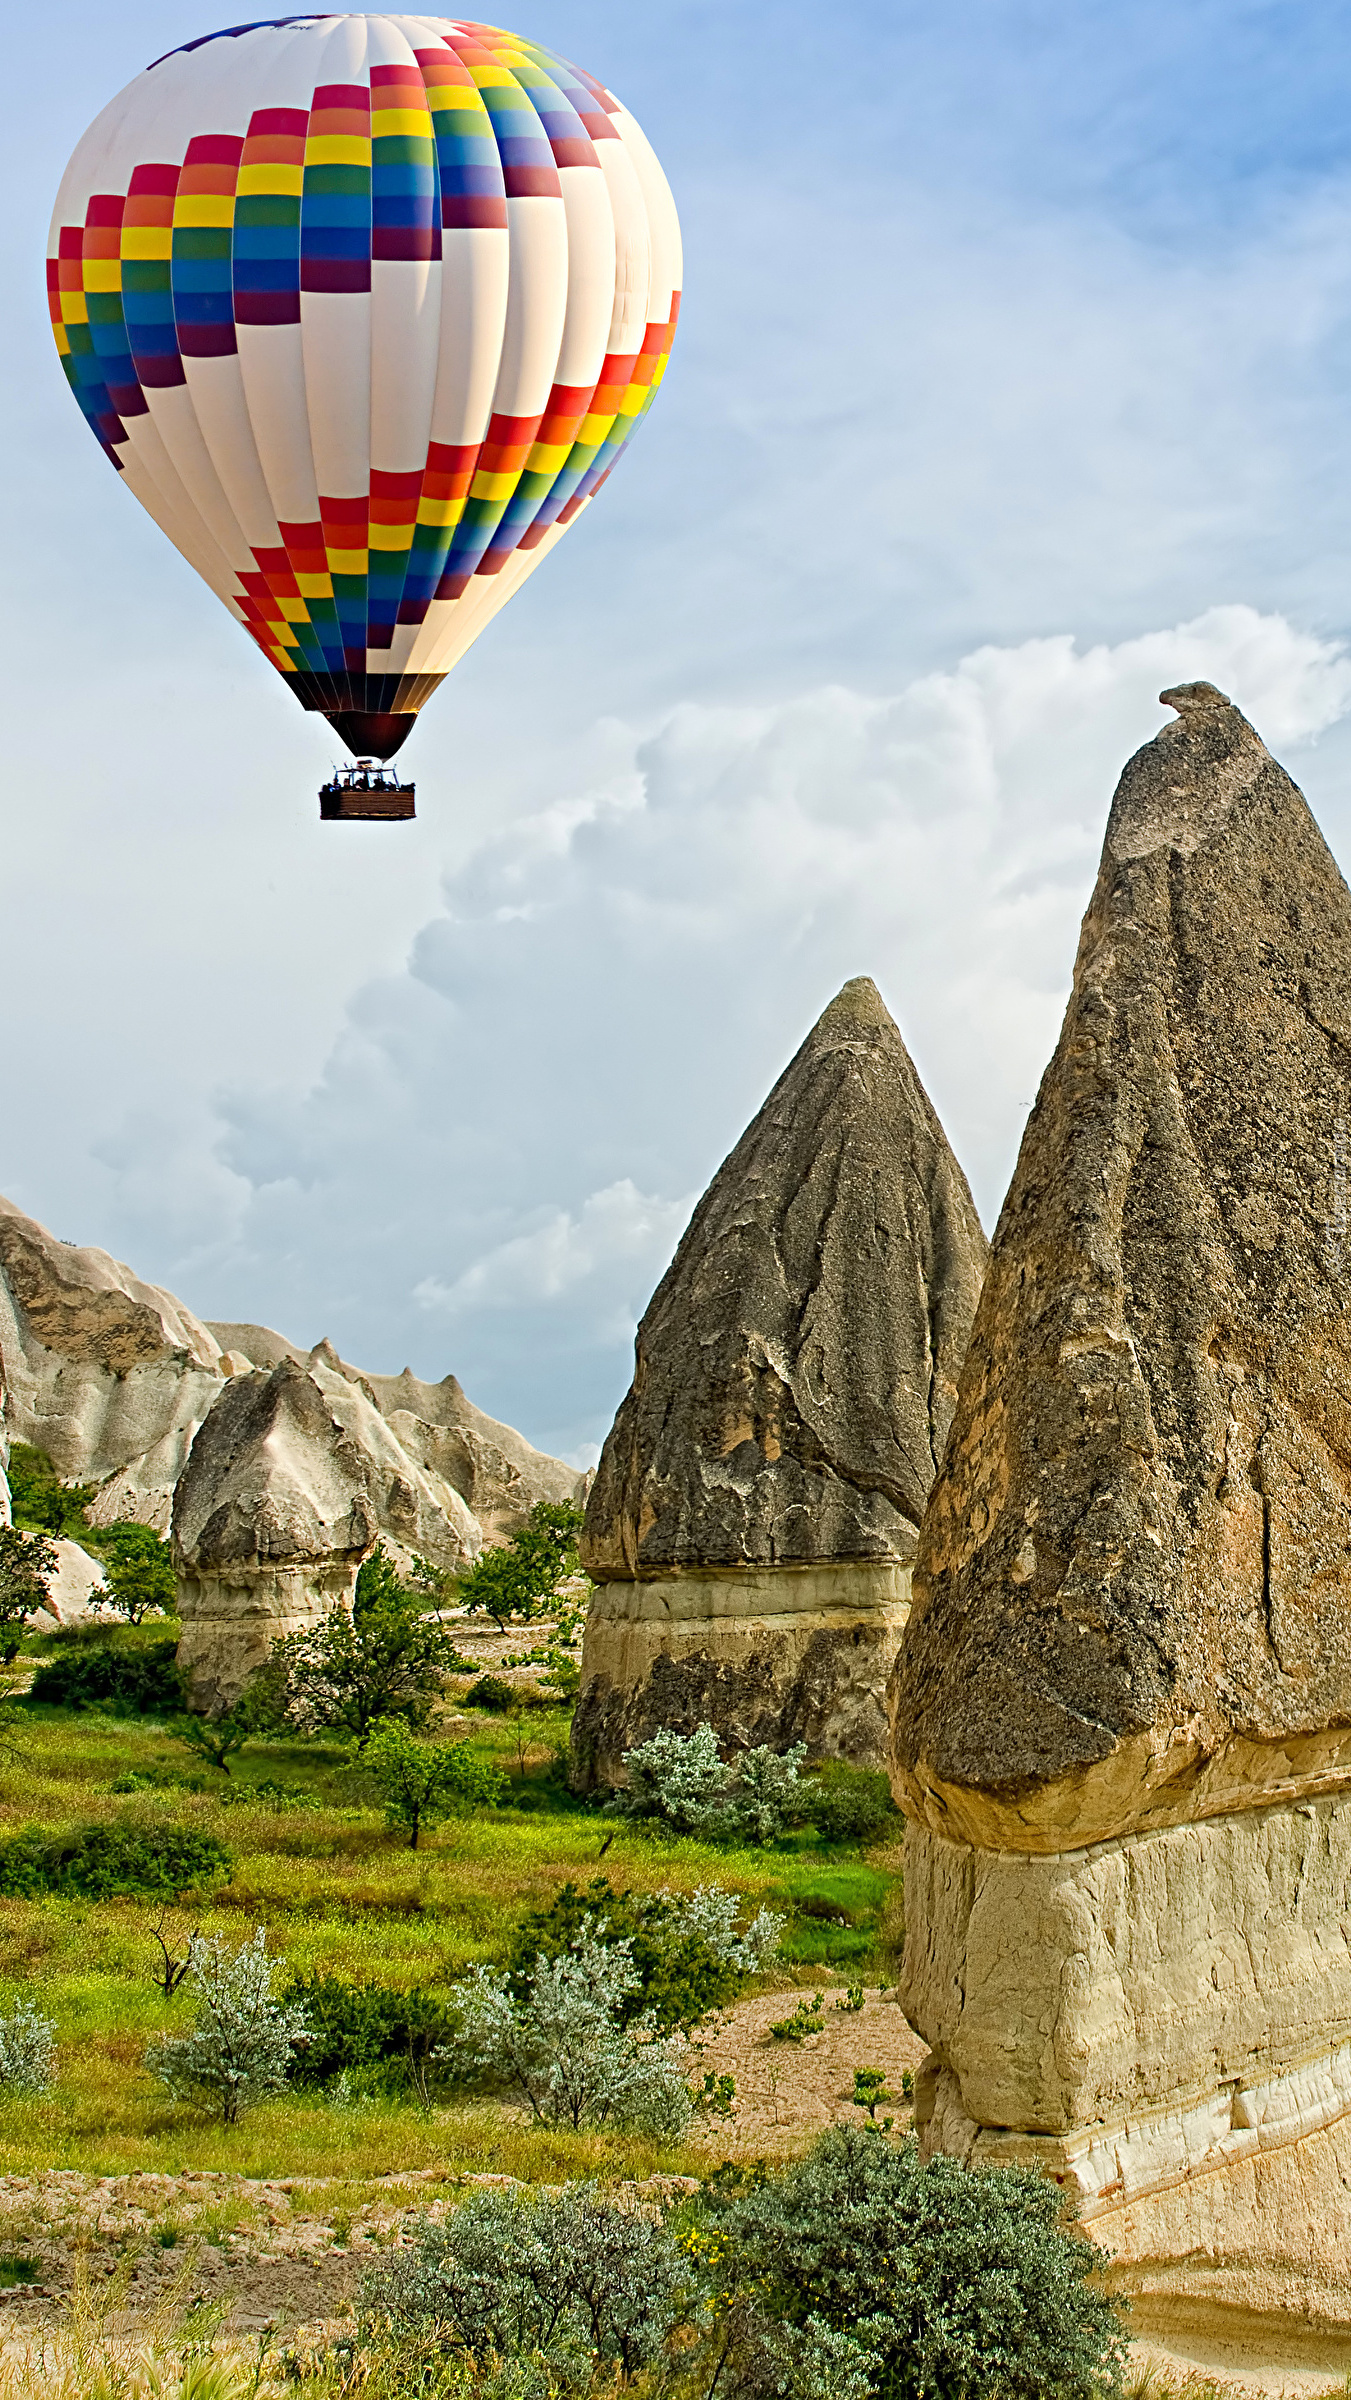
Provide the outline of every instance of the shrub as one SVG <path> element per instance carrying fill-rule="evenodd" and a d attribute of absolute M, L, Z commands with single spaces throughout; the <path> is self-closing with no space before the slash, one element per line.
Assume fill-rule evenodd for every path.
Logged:
<path fill-rule="evenodd" d="M 267 1957 L 265 1928 L 258 1927 L 253 1940 L 232 1951 L 222 1938 L 192 1937 L 188 1973 L 198 2001 L 197 2022 L 189 2035 L 160 2037 L 147 2051 L 147 2064 L 173 2097 L 199 2100 L 229 2125 L 258 2100 L 286 2087 L 293 2053 L 308 2035 L 304 2008 L 279 2001 L 272 1992 L 273 1963 Z"/>
<path fill-rule="evenodd" d="M 50 2089 L 56 2074 L 55 2031 L 52 2021 L 41 2015 L 31 2001 L 20 1998 L 7 2014 L 0 2014 L 0 2089 L 22 2096 L 38 2096 Z"/>
<path fill-rule="evenodd" d="M 505 1546 L 486 1548 L 459 1584 L 459 1602 L 470 1614 L 483 1609 L 504 1632 L 513 1619 L 524 1622 L 551 1612 L 561 1583 L 578 1572 L 577 1538 L 583 1523 L 582 1513 L 570 1502 L 536 1503 L 527 1522 Z"/>
<path fill-rule="evenodd" d="M 172 1716 L 185 1709 L 188 1691 L 176 1663 L 176 1643 L 168 1639 L 135 1647 L 74 1646 L 41 1663 L 35 1674 L 29 1696 L 33 1702 L 75 1710 L 102 1706 L 114 1714 Z"/>
<path fill-rule="evenodd" d="M 827 1842 L 843 1844 L 864 1844 L 879 1837 L 890 1825 L 895 1826 L 898 1814 L 884 1773 L 838 1764 L 802 1785 L 801 1806 L 807 1819 Z"/>
<path fill-rule="evenodd" d="M 149 1612 L 173 1615 L 176 1607 L 177 1586 L 170 1545 L 148 1525 L 127 1521 L 108 1527 L 98 1542 L 104 1558 L 108 1604 L 134 1626 Z"/>
<path fill-rule="evenodd" d="M 423 2102 L 433 2086 L 449 2079 L 444 2050 L 454 2040 L 458 2019 L 446 2001 L 423 1986 L 397 1992 L 372 1982 L 356 1983 L 315 1970 L 290 1980 L 280 1995 L 283 2004 L 302 2008 L 310 2035 L 291 2070 L 296 2085 L 325 2089 L 346 2074 L 357 2087 L 403 2092 L 410 2087 Z"/>
<path fill-rule="evenodd" d="M 242 1749 L 259 1731 L 261 1712 L 253 1696 L 246 1692 L 231 1708 L 214 1717 L 186 1714 L 175 1719 L 166 1729 L 190 1750 L 228 1776 L 230 1757 Z"/>
<path fill-rule="evenodd" d="M 737 1925 L 737 1897 L 716 1885 L 700 1887 L 693 1896 L 615 1890 L 607 1878 L 596 1878 L 583 1890 L 569 1880 L 548 1908 L 525 1917 L 508 1960 L 513 1992 L 523 1999 L 538 1957 L 552 1957 L 571 1947 L 582 1931 L 600 1940 L 626 1940 L 636 1979 L 635 1988 L 617 2006 L 621 2025 L 647 2014 L 659 2031 L 691 2030 L 715 2008 L 726 2005 L 777 1954 L 784 1918 L 762 1908 L 742 1932 Z"/>
<path fill-rule="evenodd" d="M 183 1827 L 110 1824 L 90 1824 L 56 1836 L 31 1830 L 0 1842 L 0 1895 L 29 1899 L 48 1893 L 99 1898 L 120 1894 L 171 1897 L 187 1889 L 215 1885 L 230 1873 L 231 1853 L 212 1835 Z"/>
<path fill-rule="evenodd" d="M 483 1673 L 465 1695 L 463 1705 L 495 1713 L 506 1713 L 516 1705 L 517 1695 L 515 1688 L 503 1678 Z"/>
<path fill-rule="evenodd" d="M 49 1582 L 59 1563 L 54 1542 L 39 1534 L 26 1534 L 11 1525 L 0 1525 L 0 1655 L 8 1665 L 17 1656 L 29 1615 L 50 1607 Z"/>
<path fill-rule="evenodd" d="M 871 2129 L 832 2130 L 785 2173 L 758 2181 L 735 2173 L 712 2178 L 692 2210 L 694 2247 L 708 2258 L 722 2290 L 748 2296 L 740 2311 L 722 2306 L 723 2338 L 742 2354 L 729 2388 L 756 2389 L 755 2358 L 797 2350 L 815 2326 L 853 2343 L 858 2356 L 842 2361 L 881 2400 L 973 2400 L 995 2392 L 1004 2400 L 1090 2400 L 1120 2391 L 1125 2350 L 1116 2308 L 1098 2283 L 1099 2255 L 1062 2220 L 1062 2195 L 1038 2173 L 1018 2168 L 971 2170 L 943 2155 L 921 2165 L 913 2139 L 893 2144 Z"/>
<path fill-rule="evenodd" d="M 461 2352 L 485 2367 L 495 2360 L 539 2362 L 551 2380 L 575 2391 L 624 2385 L 660 2359 L 674 2332 L 689 2316 L 693 2295 L 688 2263 L 667 2225 L 633 2212 L 593 2184 L 584 2182 L 545 2196 L 498 2190 L 474 2192 L 439 2225 L 421 2220 L 411 2245 L 386 2257 L 363 2279 L 362 2316 L 385 2328 L 405 2350 L 431 2345 Z"/>
<path fill-rule="evenodd" d="M 408 1830 L 410 1848 L 417 1849 L 422 1822 L 458 1807 L 498 1805 L 506 1788 L 505 1777 L 497 1770 L 476 1760 L 463 1743 L 434 1743 L 416 1740 L 403 1723 L 391 1722 L 377 1727 L 367 1747 L 366 1762 L 381 1794 L 388 1824 Z"/>
<path fill-rule="evenodd" d="M 707 1839 L 741 1840 L 760 1846 L 779 1838 L 800 1799 L 799 1769 L 806 1752 L 804 1743 L 778 1755 L 765 1745 L 745 1751 L 732 1766 L 722 1760 L 713 1726 L 706 1720 L 687 1738 L 667 1727 L 622 1755 L 629 1786 L 616 1791 L 607 1805 L 612 1810 L 632 1817 L 663 1822 L 673 1830 Z"/>
<path fill-rule="evenodd" d="M 651 2015 L 622 2022 L 623 2005 L 639 1987 L 627 1941 L 608 1942 L 584 1927 L 564 1952 L 538 1957 L 520 1992 L 507 1972 L 479 1965 L 456 1989 L 460 2028 L 449 2050 L 458 2065 L 517 2090 L 541 2123 L 579 2127 L 607 2125 L 665 2135 L 680 2133 L 693 2107 L 685 2077 L 683 2044 L 659 2034 Z"/>
<path fill-rule="evenodd" d="M 276 1642 L 258 1684 L 260 1702 L 268 1706 L 273 1722 L 286 1722 L 303 1732 L 330 1730 L 347 1735 L 362 1754 L 378 1723 L 394 1718 L 415 1729 L 426 1724 L 456 1655 L 451 1637 L 436 1620 L 425 1616 L 423 1596 L 405 1586 L 379 1543 L 359 1571 L 352 1610 L 336 1607 L 316 1626 Z"/>

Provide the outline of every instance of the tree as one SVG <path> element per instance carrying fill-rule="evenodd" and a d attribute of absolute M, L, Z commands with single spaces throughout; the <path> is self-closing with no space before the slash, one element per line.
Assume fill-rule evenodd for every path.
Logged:
<path fill-rule="evenodd" d="M 293 2052 L 308 2037 L 304 2007 L 282 2004 L 272 1993 L 273 1966 L 267 1956 L 265 1928 L 259 1926 L 252 1941 L 233 1951 L 222 1937 L 192 1936 L 188 1974 L 198 2002 L 196 2025 L 187 2036 L 161 2036 L 146 2052 L 147 2064 L 173 2097 L 201 2100 L 226 2124 L 234 2124 L 247 2107 L 286 2086 Z"/>
<path fill-rule="evenodd" d="M 677 2039 L 658 2036 L 650 2014 L 622 2023 L 622 2008 L 639 1984 L 628 1941 L 608 1942 L 584 1926 L 566 1950 L 552 1957 L 541 1954 L 524 1980 L 480 1964 L 456 1989 L 461 2029 L 450 2050 L 458 2063 L 518 2090 L 540 2123 L 575 2127 L 608 2125 L 663 2135 L 677 2135 L 688 2122 L 693 2105 L 685 2074 L 686 2051 Z"/>
<path fill-rule="evenodd" d="M 626 1943 L 635 1975 L 635 1988 L 620 2001 L 616 2013 L 621 2024 L 643 2016 L 660 2031 L 693 2030 L 714 2009 L 727 2005 L 778 1953 L 785 1917 L 762 1907 L 742 1930 L 737 1895 L 716 1884 L 699 1887 L 692 1895 L 616 1889 L 602 1876 L 583 1889 L 570 1881 L 563 1885 L 548 1908 L 525 1917 L 507 1965 L 516 1998 L 525 1999 L 540 1955 L 555 1956 L 571 1947 L 583 1931 L 601 1941 Z"/>
<path fill-rule="evenodd" d="M 151 1612 L 173 1614 L 176 1610 L 177 1586 L 170 1543 L 160 1538 L 151 1526 L 125 1521 L 106 1529 L 99 1542 L 104 1555 L 107 1603 L 134 1626 Z"/>
<path fill-rule="evenodd" d="M 86 1534 L 85 1510 L 95 1494 L 96 1486 L 64 1483 L 47 1453 L 28 1444 L 16 1442 L 11 1445 L 8 1472 L 12 1518 L 17 1525 L 41 1530 L 57 1538 L 72 1533 L 78 1540 Z"/>
<path fill-rule="evenodd" d="M 388 1824 L 408 1830 L 410 1849 L 417 1849 L 423 1822 L 459 1806 L 497 1805 L 505 1789 L 505 1778 L 498 1771 L 476 1760 L 465 1743 L 432 1743 L 415 1739 L 404 1722 L 391 1720 L 377 1726 L 366 1749 L 366 1763 L 381 1794 Z"/>
<path fill-rule="evenodd" d="M 228 1776 L 230 1758 L 259 1733 L 263 1713 L 256 1697 L 246 1691 L 234 1705 L 214 1718 L 187 1714 L 175 1718 L 167 1727 L 172 1736 Z"/>
<path fill-rule="evenodd" d="M 552 1613 L 561 1583 L 579 1572 L 577 1538 L 583 1523 L 582 1513 L 569 1501 L 557 1503 L 539 1502 L 532 1509 L 526 1524 L 504 1546 L 485 1549 L 459 1584 L 459 1602 L 470 1614 L 481 1610 L 490 1615 L 504 1634 L 513 1620 L 526 1621 Z"/>
<path fill-rule="evenodd" d="M 27 1618 L 31 1613 L 50 1609 L 49 1582 L 59 1563 L 55 1542 L 41 1535 L 27 1534 L 11 1526 L 0 1526 L 0 1655 L 7 1665 L 16 1657 L 23 1638 Z"/>
<path fill-rule="evenodd" d="M 819 2344 L 823 2328 L 854 2346 L 851 2374 L 884 2400 L 1098 2400 L 1121 2391 L 1124 2347 L 1117 2310 L 1100 2283 L 1101 2256 L 1063 2220 L 1063 2198 L 1054 2185 L 1031 2169 L 971 2169 L 942 2154 L 922 2164 L 913 2138 L 894 2144 L 870 2127 L 832 2130 L 782 2175 L 757 2180 L 735 2173 L 710 2179 L 693 2210 L 692 2246 L 706 2258 L 719 2290 L 726 2337 L 737 2351 L 730 2388 L 756 2390 L 755 2355 L 801 2356 L 804 2340 Z"/>
<path fill-rule="evenodd" d="M 258 1687 L 268 1697 L 274 1718 L 304 1731 L 332 1730 L 348 1736 L 362 1755 L 377 1724 L 393 1718 L 416 1730 L 426 1725 L 455 1657 L 453 1641 L 437 1620 L 425 1616 L 421 1597 L 404 1586 L 383 1547 L 379 1544 L 359 1572 L 352 1611 L 337 1606 L 316 1625 L 275 1643 Z"/>

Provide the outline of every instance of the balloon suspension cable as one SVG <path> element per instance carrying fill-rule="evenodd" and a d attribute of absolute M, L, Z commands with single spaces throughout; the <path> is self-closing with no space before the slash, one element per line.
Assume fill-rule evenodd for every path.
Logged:
<path fill-rule="evenodd" d="M 331 780 L 321 788 L 319 795 L 321 820 L 349 820 L 408 821 L 415 817 L 415 783 L 402 783 L 393 767 L 372 758 L 359 758 L 352 764 L 335 766 Z"/>

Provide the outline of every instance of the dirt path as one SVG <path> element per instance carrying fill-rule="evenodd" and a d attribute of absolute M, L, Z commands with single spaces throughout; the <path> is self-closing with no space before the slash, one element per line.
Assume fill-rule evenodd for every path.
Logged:
<path fill-rule="evenodd" d="M 827 1990 L 822 1996 L 821 2029 L 799 2043 L 773 2040 L 770 2027 L 816 1996 L 808 1990 L 760 1995 L 734 2005 L 714 2035 L 700 2037 L 705 2070 L 733 2076 L 737 2090 L 733 2117 L 710 2124 L 704 2146 L 733 2156 L 779 2155 L 797 2150 L 832 2123 L 863 2123 L 863 2112 L 851 2103 L 856 2067 L 883 2069 L 893 2099 L 878 2104 L 879 2118 L 892 2114 L 898 2126 L 909 2124 L 910 2104 L 902 2098 L 902 2075 L 918 2066 L 926 2046 L 912 2033 L 893 1996 L 866 1991 L 862 2010 L 841 2008 L 843 1992 Z"/>

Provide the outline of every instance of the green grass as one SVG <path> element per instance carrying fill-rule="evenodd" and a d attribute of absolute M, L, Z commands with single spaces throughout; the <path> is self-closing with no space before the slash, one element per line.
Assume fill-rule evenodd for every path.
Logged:
<path fill-rule="evenodd" d="M 889 1977 L 899 1917 L 899 1851 L 831 1852 L 809 1831 L 772 1852 L 724 1849 L 644 1832 L 571 1797 L 558 1774 L 568 1714 L 540 1707 L 508 1719 L 470 1713 L 453 1730 L 510 1779 L 505 1805 L 437 1825 L 413 1853 L 389 1829 L 348 1752 L 326 1743 L 256 1742 L 232 1760 L 229 1778 L 204 1765 L 154 1721 L 26 1707 L 19 1756 L 0 1755 L 0 1835 L 105 1819 L 190 1826 L 217 1834 L 235 1857 L 229 1885 L 164 1911 L 143 1899 L 0 1901 L 0 2002 L 34 1996 L 56 2021 L 60 2065 L 55 2091 L 43 2101 L 0 2099 L 0 2173 L 23 2174 L 54 2167 L 93 2174 L 210 2169 L 260 2176 L 323 2175 L 359 2182 L 407 2168 L 501 2171 L 541 2180 L 690 2166 L 691 2156 L 635 2138 L 543 2132 L 491 2101 L 420 2111 L 411 2103 L 377 2102 L 342 2110 L 315 2096 L 278 2099 L 226 2130 L 167 2100 L 142 2063 L 153 2034 L 184 2023 L 188 1992 L 167 2003 L 155 1985 L 155 1924 L 181 1952 L 191 1928 L 241 1937 L 261 1923 L 284 1965 L 391 1984 L 445 1983 L 477 1960 L 503 1960 L 522 1915 L 547 1906 L 563 1881 L 604 1874 L 621 1887 L 688 1890 L 714 1880 L 790 1914 L 786 1962 L 807 1983 L 833 1972 Z M 306 1793 L 316 1806 L 284 1810 L 247 1795 L 264 1781 Z M 151 1786 L 117 1795 L 111 1785 L 131 1773 Z"/>

